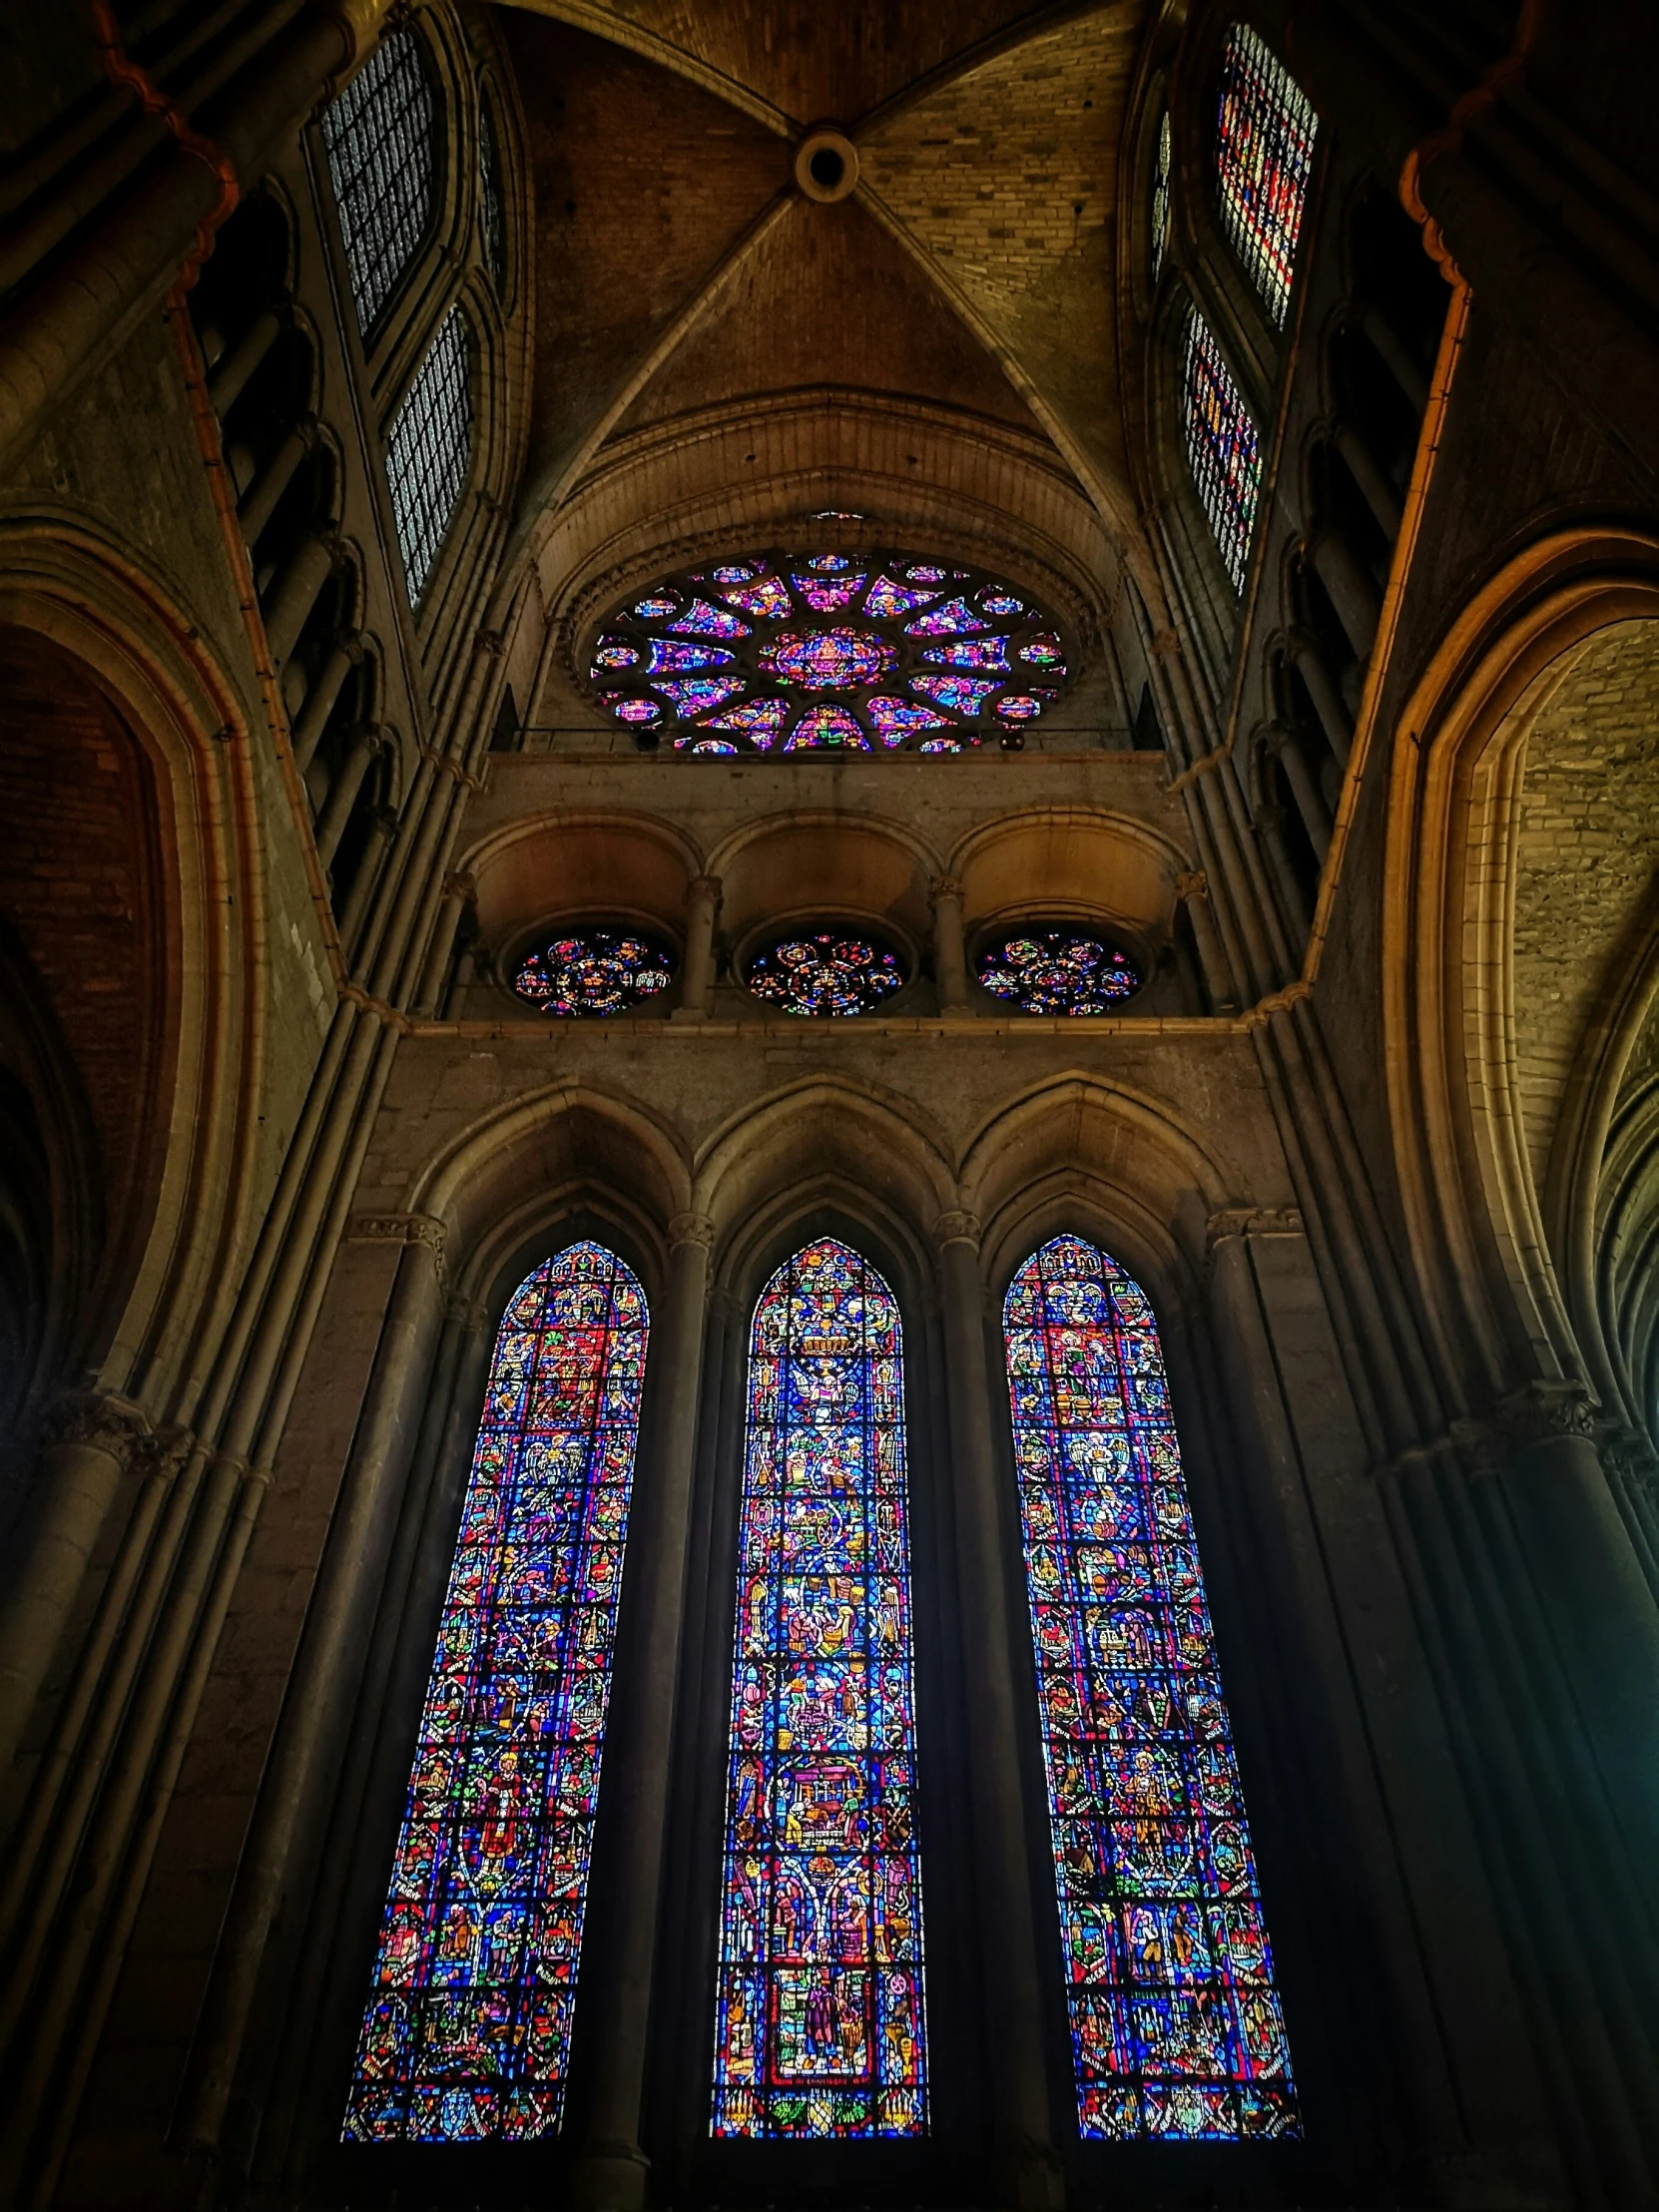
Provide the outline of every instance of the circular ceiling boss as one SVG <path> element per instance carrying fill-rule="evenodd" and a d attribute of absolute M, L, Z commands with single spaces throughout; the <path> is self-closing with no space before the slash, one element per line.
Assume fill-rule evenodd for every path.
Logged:
<path fill-rule="evenodd" d="M 1023 744 L 1023 729 L 1053 707 L 1071 673 L 1053 616 L 1027 595 L 977 570 L 891 553 L 763 553 L 680 572 L 617 610 L 600 630 L 588 672 L 602 704 L 648 746 L 671 733 L 677 749 L 706 754 L 885 751 L 956 752 L 994 738 L 1010 751 Z"/>

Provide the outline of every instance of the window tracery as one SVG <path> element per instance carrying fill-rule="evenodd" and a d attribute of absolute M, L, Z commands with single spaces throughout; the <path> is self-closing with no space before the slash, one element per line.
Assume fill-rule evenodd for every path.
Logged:
<path fill-rule="evenodd" d="M 895 951 L 875 938 L 835 927 L 816 931 L 788 933 L 765 946 L 749 963 L 746 980 L 750 992 L 785 1012 L 808 1017 L 847 1017 L 869 1012 L 904 985 L 904 970 Z"/>
<path fill-rule="evenodd" d="M 650 1317 L 633 1271 L 598 1243 L 582 1240 L 534 1270 L 511 1297 L 497 1335 L 342 2131 L 346 2141 L 453 2142 L 532 2139 L 556 2129 L 562 2108 Z"/>
<path fill-rule="evenodd" d="M 471 370 L 471 338 L 463 311 L 457 303 L 450 306 L 420 362 L 387 430 L 386 471 L 411 607 L 418 605 L 432 572 L 466 480 L 471 460 L 474 422 Z"/>
<path fill-rule="evenodd" d="M 323 114 L 322 132 L 359 331 L 367 336 L 426 237 L 433 217 L 436 181 L 435 102 L 419 39 L 407 28 L 386 35 Z"/>
<path fill-rule="evenodd" d="M 514 974 L 513 989 L 551 1018 L 603 1017 L 625 1011 L 660 993 L 671 982 L 674 970 L 673 954 L 664 942 L 642 931 L 586 928 L 566 932 L 531 951 L 519 961 Z"/>
<path fill-rule="evenodd" d="M 1167 245 L 1172 209 L 1173 135 L 1170 112 L 1166 109 L 1161 116 L 1156 144 L 1152 181 L 1150 215 L 1150 272 L 1153 284 L 1157 283 Z"/>
<path fill-rule="evenodd" d="M 1283 2138 L 1300 2132 L 1285 2033 L 1154 1316 L 1142 1291 L 1109 1256 L 1080 1237 L 1055 1236 L 1017 1273 L 1003 1303 L 1007 1370 L 1081 2133 L 1111 2139 Z"/>
<path fill-rule="evenodd" d="M 1183 401 L 1186 449 L 1193 480 L 1235 590 L 1243 589 L 1260 488 L 1263 461 L 1256 426 L 1209 326 L 1195 308 L 1190 310 L 1186 333 L 1183 378 Z"/>
<path fill-rule="evenodd" d="M 595 644 L 589 675 L 605 708 L 637 733 L 674 729 L 676 748 L 710 754 L 823 750 L 955 752 L 995 736 L 1010 744 L 1054 703 L 1070 675 L 1058 626 L 1030 597 L 975 571 L 897 553 L 764 553 L 681 573 L 612 614 Z"/>
<path fill-rule="evenodd" d="M 917 2135 L 927 2124 L 920 1874 L 914 1828 L 914 1734 L 901 1340 L 897 1301 L 875 1270 L 844 1243 L 822 1237 L 786 1262 L 760 1296 L 752 1326 L 725 1846 L 712 2132 L 717 2136 L 792 2138 Z"/>
<path fill-rule="evenodd" d="M 506 222 L 499 143 L 491 103 L 487 95 L 480 91 L 478 111 L 479 139 L 479 205 L 480 227 L 486 265 L 498 291 L 504 285 L 506 275 Z"/>
<path fill-rule="evenodd" d="M 977 961 L 977 977 L 983 987 L 1029 1014 L 1086 1016 L 1109 1012 L 1140 989 L 1141 975 L 1125 951 L 1097 933 L 1074 927 L 1030 925 L 1000 935 L 982 948 Z"/>
<path fill-rule="evenodd" d="M 1229 31 L 1223 60 L 1216 127 L 1216 172 L 1223 229 L 1246 271 L 1267 303 L 1276 325 L 1285 323 L 1304 207 L 1311 171 L 1318 120 L 1305 94 L 1251 26 L 1236 22 Z"/>

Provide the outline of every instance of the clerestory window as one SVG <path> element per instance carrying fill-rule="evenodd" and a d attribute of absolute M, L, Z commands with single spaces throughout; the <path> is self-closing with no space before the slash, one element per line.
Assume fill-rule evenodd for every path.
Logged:
<path fill-rule="evenodd" d="M 433 91 L 420 41 L 411 30 L 389 33 L 323 114 L 322 133 L 359 330 L 366 336 L 387 304 L 431 228 L 436 198 L 436 111 Z"/>
<path fill-rule="evenodd" d="M 1256 426 L 1210 328 L 1195 307 L 1189 314 L 1184 348 L 1183 409 L 1186 451 L 1193 480 L 1235 590 L 1243 589 L 1260 490 L 1262 461 Z"/>
<path fill-rule="evenodd" d="M 496 1340 L 344 2121 L 345 2140 L 445 2143 L 528 2140 L 553 2132 L 561 2116 L 650 1322 L 642 1287 L 627 1265 L 599 1244 L 584 1240 L 533 1270 L 509 1300 Z"/>
<path fill-rule="evenodd" d="M 1283 325 L 1290 298 L 1297 248 L 1312 165 L 1318 118 L 1305 94 L 1251 26 L 1235 23 L 1229 31 L 1223 60 L 1214 151 L 1222 227 L 1249 276 L 1262 295 L 1276 324 Z"/>
<path fill-rule="evenodd" d="M 1280 2139 L 1300 2132 L 1287 2044 L 1155 1319 L 1144 1293 L 1109 1255 L 1077 1236 L 1049 1240 L 1016 1274 L 1004 1302 L 1005 1346 L 1080 2133 L 1107 2139 Z"/>
<path fill-rule="evenodd" d="M 471 460 L 474 422 L 471 367 L 472 340 L 463 310 L 457 303 L 450 307 L 420 362 L 387 430 L 386 471 L 410 604 L 417 607 L 429 581 L 466 480 Z"/>

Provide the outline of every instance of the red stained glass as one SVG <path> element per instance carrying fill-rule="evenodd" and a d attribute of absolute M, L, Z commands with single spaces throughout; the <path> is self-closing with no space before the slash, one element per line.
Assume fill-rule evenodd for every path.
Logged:
<path fill-rule="evenodd" d="M 1262 461 L 1256 427 L 1210 329 L 1194 309 L 1189 316 L 1184 373 L 1187 451 L 1195 485 L 1235 589 L 1243 589 L 1260 488 Z"/>
<path fill-rule="evenodd" d="M 454 2142 L 528 2139 L 553 2132 L 561 2114 L 645 1365 L 649 1313 L 639 1281 L 599 1244 L 583 1240 L 537 1268 L 512 1295 L 497 1336 L 344 2122 L 346 2141 Z"/>
<path fill-rule="evenodd" d="M 920 1876 L 914 1829 L 914 1730 L 900 1323 L 895 1299 L 877 1273 L 848 1246 L 825 1237 L 787 1261 L 760 1297 L 752 1329 L 723 1892 L 712 2132 L 718 2136 L 787 2138 L 898 2136 L 924 2133 L 927 2119 Z"/>
<path fill-rule="evenodd" d="M 1216 130 L 1216 166 L 1223 226 L 1245 269 L 1267 302 L 1276 323 L 1283 324 L 1288 307 L 1304 206 L 1312 169 L 1317 119 L 1304 93 L 1251 26 L 1235 23 L 1229 31 L 1223 62 Z"/>
<path fill-rule="evenodd" d="M 1003 1306 L 1007 1367 L 1081 2133 L 1115 2140 L 1290 2137 L 1301 2133 L 1286 2037 L 1154 1317 L 1143 1293 L 1109 1256 L 1080 1238 L 1056 1236 L 1016 1274 Z"/>

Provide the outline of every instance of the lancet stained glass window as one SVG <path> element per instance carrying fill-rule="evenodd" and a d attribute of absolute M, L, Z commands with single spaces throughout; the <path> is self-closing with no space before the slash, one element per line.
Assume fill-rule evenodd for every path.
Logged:
<path fill-rule="evenodd" d="M 436 177 L 434 100 L 419 40 L 410 30 L 389 32 L 326 110 L 321 127 L 359 330 L 366 334 L 380 314 L 424 239 L 433 216 Z"/>
<path fill-rule="evenodd" d="M 649 1317 L 641 1285 L 623 1262 L 596 1242 L 581 1241 L 535 1269 L 511 1297 L 497 1337 L 343 2128 L 345 2140 L 443 2142 L 531 2139 L 556 2129 L 562 2105 L 645 1365 Z"/>
<path fill-rule="evenodd" d="M 1216 131 L 1216 162 L 1222 225 L 1244 268 L 1263 296 L 1276 323 L 1283 324 L 1288 307 L 1304 205 L 1311 174 L 1317 119 L 1307 97 L 1253 28 L 1236 22 L 1229 31 L 1223 60 Z"/>
<path fill-rule="evenodd" d="M 1017 750 L 1020 732 L 1054 706 L 1070 675 L 1054 618 L 1025 593 L 970 569 L 901 552 L 764 552 L 681 572 L 614 611 L 595 642 L 588 674 L 602 706 L 637 733 L 673 732 L 676 749 L 715 755 L 828 751 L 954 753 L 996 737 Z"/>
<path fill-rule="evenodd" d="M 751 1339 L 718 1995 L 713 2134 L 765 2138 L 908 2136 L 925 2132 L 927 2112 L 919 1866 L 914 1831 L 914 1727 L 900 1325 L 895 1299 L 875 1270 L 842 1242 L 823 1237 L 780 1268 L 758 1300 Z"/>
<path fill-rule="evenodd" d="M 1235 589 L 1243 589 L 1260 488 L 1262 462 L 1256 427 L 1210 329 L 1195 308 L 1188 317 L 1183 375 L 1186 447 L 1195 485 Z"/>
<path fill-rule="evenodd" d="M 1266 2139 L 1300 2133 L 1285 2033 L 1154 1316 L 1142 1291 L 1108 1255 L 1074 1235 L 1047 1242 L 1016 1275 L 1003 1305 L 1007 1364 L 1081 2133 L 1109 2139 Z"/>
<path fill-rule="evenodd" d="M 418 604 L 430 577 L 470 467 L 473 426 L 470 337 L 462 309 L 455 303 L 444 317 L 387 429 L 386 471 L 411 606 Z"/>

